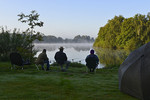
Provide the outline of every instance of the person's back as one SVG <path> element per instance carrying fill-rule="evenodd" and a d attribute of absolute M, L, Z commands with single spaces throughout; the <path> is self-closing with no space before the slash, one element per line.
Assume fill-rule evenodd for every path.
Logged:
<path fill-rule="evenodd" d="M 44 61 L 49 59 L 47 57 L 47 56 L 45 52 L 41 52 L 43 53 L 40 53 L 37 59 L 36 63 L 39 64 L 44 64 Z"/>
<path fill-rule="evenodd" d="M 91 54 L 86 57 L 85 62 L 86 60 L 86 65 L 90 70 L 90 72 L 95 70 L 95 69 L 98 65 L 99 64 L 99 60 L 97 56 L 97 55 L 94 54 L 94 50 L 91 50 L 90 52 Z"/>
<path fill-rule="evenodd" d="M 55 55 L 55 59 L 57 63 L 61 65 L 62 63 L 63 65 L 66 60 L 67 62 L 67 57 L 65 53 L 61 51 L 58 51 Z"/>
<path fill-rule="evenodd" d="M 94 54 L 92 55 L 88 55 L 86 59 L 87 65 L 92 67 L 97 65 L 99 60 L 98 61 L 98 57 Z"/>
<path fill-rule="evenodd" d="M 60 51 L 56 52 L 55 56 L 54 57 L 57 63 L 61 66 L 61 70 L 64 71 L 66 71 L 67 70 L 70 63 L 71 62 L 67 61 L 67 57 L 65 53 L 63 51 L 64 48 L 62 47 L 59 48 Z M 63 69 L 63 65 L 66 64 L 66 69 Z"/>
<path fill-rule="evenodd" d="M 43 49 L 42 53 L 40 53 L 36 61 L 36 64 L 41 64 L 43 71 L 44 69 L 44 63 L 48 64 L 47 65 L 47 69 L 45 70 L 49 70 L 50 64 L 49 65 L 49 60 L 46 53 L 46 49 Z"/>

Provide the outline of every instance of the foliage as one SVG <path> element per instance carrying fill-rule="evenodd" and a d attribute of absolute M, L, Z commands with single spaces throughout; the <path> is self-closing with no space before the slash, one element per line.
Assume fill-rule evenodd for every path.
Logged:
<path fill-rule="evenodd" d="M 82 36 L 78 35 L 74 37 L 73 42 L 78 43 L 82 43 L 80 42 L 85 43 L 90 42 L 94 42 L 94 38 L 92 38 L 89 36 L 84 35 Z"/>
<path fill-rule="evenodd" d="M 11 52 L 18 52 L 22 55 L 24 59 L 29 59 L 30 48 L 29 35 L 24 33 L 20 34 L 22 33 L 19 31 L 20 30 L 14 29 L 12 34 L 10 31 L 10 30 L 5 29 L 2 27 L 1 26 L 0 41 L 0 59 L 1 61 L 5 61 L 9 60 L 9 56 Z M 35 54 L 36 53 L 34 49 L 33 54 Z"/>
<path fill-rule="evenodd" d="M 95 41 L 94 46 L 98 47 L 111 48 L 132 49 L 132 50 L 139 47 L 144 44 L 150 41 L 150 15 L 148 12 L 147 16 L 139 14 L 137 14 L 133 17 L 127 18 L 122 17 L 124 16 L 116 16 L 112 19 L 108 21 L 108 22 L 105 26 L 100 28 L 98 35 L 98 36 Z"/>
<path fill-rule="evenodd" d="M 9 30 L 5 31 L 4 32 L 4 28 L 1 28 L 0 39 L 0 60 L 8 60 L 8 54 L 10 47 L 9 49 L 10 45 L 10 41 L 11 43 L 10 39 Z"/>
<path fill-rule="evenodd" d="M 124 63 L 123 62 L 127 57 L 131 51 L 130 50 L 118 49 L 120 50 L 116 49 L 116 50 L 108 48 L 99 48 L 95 47 L 94 50 L 95 50 L 98 57 L 100 61 L 100 64 L 104 64 L 106 68 L 107 67 L 111 67 L 115 66 L 119 68 L 120 64 Z"/>
<path fill-rule="evenodd" d="M 28 15 L 26 15 L 23 13 L 22 13 L 17 16 L 21 17 L 17 20 L 20 21 L 23 23 L 28 23 L 29 27 L 28 29 L 34 29 L 35 25 L 36 26 L 42 27 L 44 23 L 40 21 L 41 22 L 38 22 L 39 18 L 38 20 L 39 16 L 39 14 L 35 12 L 37 11 L 34 10 L 30 12 L 32 13 Z M 33 30 L 31 34 L 34 33 L 35 33 Z"/>
<path fill-rule="evenodd" d="M 27 50 L 30 50 L 28 54 L 30 62 L 31 61 L 33 61 L 33 58 L 35 54 L 35 51 L 33 50 L 34 44 L 33 46 L 33 41 L 37 39 L 40 40 L 42 40 L 42 36 L 40 32 L 36 32 L 34 29 L 36 26 L 41 27 L 42 27 L 44 23 L 41 21 L 39 23 L 39 14 L 34 10 L 30 12 L 32 13 L 28 15 L 26 15 L 23 13 L 22 13 L 18 15 L 19 17 L 18 21 L 21 21 L 23 23 L 27 23 L 29 27 L 25 32 L 22 32 L 27 35 L 28 35 L 27 39 L 26 40 L 29 44 L 29 49 Z"/>
<path fill-rule="evenodd" d="M 34 47 L 33 42 L 33 41 L 37 39 L 40 40 L 42 39 L 42 34 L 39 32 L 35 32 L 34 29 L 35 26 L 39 26 L 39 27 L 43 26 L 43 22 L 37 22 L 38 20 L 39 14 L 34 11 L 32 11 L 31 14 L 27 15 L 22 14 L 24 13 L 17 15 L 21 18 L 17 19 L 23 23 L 28 23 L 29 27 L 26 31 L 22 32 L 21 32 L 15 28 L 12 33 L 10 30 L 5 29 L 2 27 L 1 26 L 0 33 L 0 59 L 1 61 L 5 61 L 9 60 L 9 54 L 12 52 L 18 52 L 22 55 L 25 60 L 28 59 L 32 62 L 35 59 L 33 59 L 36 53 L 36 51 L 32 48 Z"/>

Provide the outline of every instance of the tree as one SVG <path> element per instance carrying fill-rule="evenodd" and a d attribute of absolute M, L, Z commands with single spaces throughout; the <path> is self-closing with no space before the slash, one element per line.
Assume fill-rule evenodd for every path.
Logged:
<path fill-rule="evenodd" d="M 34 29 L 36 26 L 41 27 L 42 27 L 44 23 L 41 21 L 39 21 L 39 14 L 34 10 L 30 12 L 32 13 L 27 15 L 26 15 L 23 13 L 22 13 L 18 15 L 19 17 L 18 21 L 21 21 L 23 23 L 27 23 L 29 27 L 30 28 L 26 28 L 28 29 L 24 32 L 22 33 L 24 34 L 28 37 L 26 37 L 26 41 L 30 42 L 29 43 L 29 48 L 28 50 L 30 53 L 29 61 L 30 59 L 32 61 L 35 54 L 35 50 L 33 50 L 34 44 L 33 46 L 33 41 L 37 39 L 40 40 L 42 39 L 42 36 L 40 32 L 36 32 Z"/>
<path fill-rule="evenodd" d="M 21 32 L 15 28 L 13 31 L 13 33 L 10 32 L 12 31 L 3 28 L 2 26 L 0 29 L 1 29 L 0 36 L 0 60 L 3 61 L 8 61 L 9 59 L 9 54 L 12 52 L 18 52 L 22 55 L 25 60 L 26 58 L 27 60 L 28 56 L 26 53 L 28 52 L 30 43 L 27 41 L 26 42 L 26 38 L 29 37 L 25 34 L 21 34 Z"/>
<path fill-rule="evenodd" d="M 94 42 L 94 46 L 97 46 L 109 48 L 116 48 L 118 46 L 117 43 L 116 39 L 119 34 L 120 36 L 122 23 L 124 21 L 124 17 L 122 16 L 115 16 L 113 19 L 109 20 L 107 24 L 103 27 L 101 27 L 99 31 L 98 36 L 96 39 L 95 44 Z"/>
<path fill-rule="evenodd" d="M 7 30 L 5 31 L 3 27 L 1 28 L 0 39 L 0 60 L 8 60 L 8 55 L 9 51 L 10 47 L 9 49 L 10 43 L 10 37 L 9 32 L 11 31 Z"/>
<path fill-rule="evenodd" d="M 112 19 L 108 21 L 108 22 L 105 26 L 100 28 L 98 35 L 94 44 L 94 46 L 102 47 L 113 48 L 129 49 L 135 49 L 150 41 L 150 13 L 148 13 L 147 16 L 139 14 L 137 14 L 133 17 L 127 18 L 125 18 L 121 16 L 118 17 L 116 16 Z"/>

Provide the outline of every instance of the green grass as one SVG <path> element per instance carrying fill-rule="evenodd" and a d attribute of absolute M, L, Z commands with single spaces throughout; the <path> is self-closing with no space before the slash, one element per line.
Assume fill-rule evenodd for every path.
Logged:
<path fill-rule="evenodd" d="M 25 66 L 24 70 L 22 70 L 18 65 L 16 69 L 11 70 L 10 67 L 10 63 L 6 62 L 1 62 L 0 65 L 0 100 L 137 100 L 135 98 L 125 94 L 121 93 L 118 88 L 118 70 L 117 68 L 113 68 L 109 69 L 109 68 L 102 69 L 98 69 L 95 73 L 87 73 L 85 67 L 70 67 L 67 72 L 61 72 L 59 68 L 60 67 L 54 66 L 56 67 L 51 67 L 51 70 L 47 72 L 40 70 L 39 72 L 34 65 L 29 66 Z"/>

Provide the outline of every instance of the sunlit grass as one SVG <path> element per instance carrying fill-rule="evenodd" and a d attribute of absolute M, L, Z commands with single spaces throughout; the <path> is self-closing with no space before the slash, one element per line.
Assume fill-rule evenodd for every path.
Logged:
<path fill-rule="evenodd" d="M 70 67 L 67 72 L 61 72 L 58 66 L 55 66 L 51 67 L 51 70 L 47 72 L 40 70 L 39 72 L 34 65 L 29 66 L 25 66 L 24 70 L 23 71 L 20 67 L 16 67 L 16 69 L 11 70 L 10 67 L 11 67 L 10 63 L 0 63 L 0 100 L 136 100 L 136 99 L 128 95 L 121 93 L 118 88 L 118 70 L 117 68 L 113 68 L 109 69 L 110 68 L 103 69 L 99 69 L 94 73 L 87 73 L 86 71 L 86 67 Z"/>

